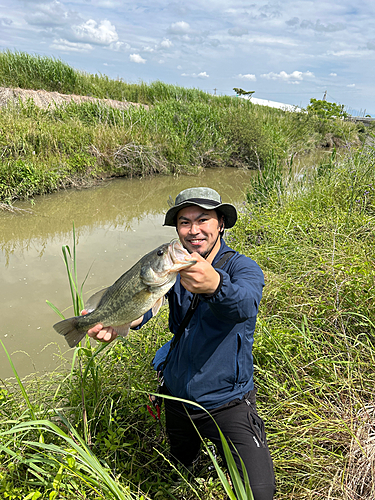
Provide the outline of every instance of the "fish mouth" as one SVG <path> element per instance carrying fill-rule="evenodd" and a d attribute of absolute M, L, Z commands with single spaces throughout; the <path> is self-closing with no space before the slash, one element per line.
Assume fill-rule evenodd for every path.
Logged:
<path fill-rule="evenodd" d="M 197 261 L 194 259 L 187 260 L 186 257 L 189 257 L 189 254 L 182 244 L 179 240 L 173 240 L 170 244 L 168 249 L 169 251 L 169 256 L 171 257 L 172 265 L 168 272 L 177 272 L 187 267 L 194 265 Z"/>
<path fill-rule="evenodd" d="M 173 240 L 172 242 L 163 246 L 162 261 L 155 267 L 150 266 L 144 273 L 142 277 L 143 283 L 148 286 L 162 286 L 175 279 L 176 273 L 183 269 L 196 264 L 196 259 L 191 259 L 188 251 L 184 248 L 179 240 Z"/>

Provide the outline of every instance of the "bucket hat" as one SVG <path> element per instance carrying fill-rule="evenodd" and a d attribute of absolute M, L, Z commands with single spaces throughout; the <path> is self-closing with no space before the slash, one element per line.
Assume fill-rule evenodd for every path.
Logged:
<path fill-rule="evenodd" d="M 176 196 L 175 203 L 170 197 L 170 205 L 172 205 L 167 212 L 165 216 L 164 226 L 176 226 L 176 220 L 177 214 L 180 210 L 189 206 L 195 205 L 207 210 L 217 209 L 219 213 L 224 216 L 225 228 L 229 228 L 233 227 L 237 219 L 237 212 L 235 207 L 231 204 L 222 202 L 221 196 L 213 189 L 206 187 L 198 187 L 194 188 L 189 188 L 182 191 Z"/>

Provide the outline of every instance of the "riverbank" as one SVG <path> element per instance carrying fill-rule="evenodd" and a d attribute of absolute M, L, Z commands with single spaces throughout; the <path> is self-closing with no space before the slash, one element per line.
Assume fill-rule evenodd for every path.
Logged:
<path fill-rule="evenodd" d="M 375 159 L 373 147 L 362 150 L 348 150 L 347 155 L 339 160 L 333 155 L 327 160 L 294 176 L 285 172 L 281 179 L 275 162 L 273 171 L 263 171 L 263 176 L 250 182 L 246 206 L 237 224 L 225 237 L 229 244 L 257 261 L 265 272 L 266 282 L 254 344 L 255 376 L 258 387 L 258 409 L 265 421 L 277 479 L 277 496 L 280 500 L 321 498 L 371 500 L 373 496 L 374 445 L 371 436 L 374 425 L 375 297 L 373 256 L 375 252 Z M 29 382 L 26 389 L 35 416 L 52 420 L 67 429 L 53 410 L 57 408 L 88 442 L 91 450 L 117 479 L 118 484 L 134 498 L 175 498 L 194 499 L 225 498 L 222 487 L 215 474 L 209 470 L 210 461 L 205 453 L 196 471 L 197 478 L 171 479 L 171 467 L 167 459 L 168 447 L 162 426 L 151 418 L 146 408 L 147 392 L 155 390 L 155 376 L 150 366 L 155 350 L 170 338 L 165 310 L 124 344 L 120 341 L 102 352 L 102 346 L 83 348 L 71 375 L 55 374 Z M 44 424 L 42 439 L 48 446 L 59 445 L 57 449 L 34 451 L 40 435 L 36 427 L 18 435 L 0 436 L 3 447 L 1 458 L 1 492 L 10 491 L 15 499 L 24 499 L 27 493 L 40 493 L 38 498 L 47 499 L 54 492 L 64 498 L 77 498 L 77 490 L 86 498 L 100 498 L 86 479 L 91 475 L 77 453 L 71 450 L 65 458 L 58 450 L 67 450 L 67 444 L 48 431 Z M 12 386 L 3 386 L 0 405 L 2 430 L 9 429 L 17 422 L 30 420 L 31 411 L 21 393 L 13 392 Z M 32 459 L 44 467 L 37 478 L 28 469 Z M 104 498 L 120 498 L 107 493 Z"/>
<path fill-rule="evenodd" d="M 247 100 L 229 96 L 217 97 L 195 89 L 187 89 L 158 82 L 148 84 L 128 84 L 122 81 L 113 81 L 104 76 L 82 74 L 59 61 L 23 54 L 6 53 L 0 53 L 0 84 L 7 86 L 2 93 L 8 105 L 0 108 L 0 203 L 10 204 L 17 200 L 72 187 L 89 186 L 103 179 L 116 176 L 141 177 L 158 174 L 196 173 L 202 168 L 222 166 L 257 169 L 262 168 L 272 157 L 283 163 L 296 154 L 303 155 L 317 148 L 328 148 L 360 143 L 362 139 L 359 126 L 337 119 L 324 120 L 303 111 L 293 113 L 256 105 Z"/>

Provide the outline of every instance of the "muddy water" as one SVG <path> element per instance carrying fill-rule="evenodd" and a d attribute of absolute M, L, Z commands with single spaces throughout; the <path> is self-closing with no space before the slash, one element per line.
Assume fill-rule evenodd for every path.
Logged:
<path fill-rule="evenodd" d="M 47 298 L 68 316 L 72 314 L 70 293 L 61 248 L 65 244 L 72 246 L 72 226 L 74 221 L 78 243 L 77 248 L 77 265 L 80 283 L 89 274 L 83 291 L 85 299 L 101 288 L 111 284 L 144 254 L 175 236 L 175 229 L 162 226 L 169 195 L 174 198 L 183 189 L 194 186 L 209 186 L 220 192 L 224 201 L 242 205 L 250 178 L 255 172 L 227 169 L 208 169 L 196 176 L 160 177 L 145 179 L 118 179 L 87 190 L 62 192 L 37 198 L 33 206 L 28 203 L 18 203 L 17 208 L 31 209 L 31 213 L 13 214 L 0 212 L 0 270 L 1 288 L 0 292 L 1 314 L 0 339 L 4 342 L 20 375 L 55 370 L 63 364 L 67 367 L 71 354 L 64 340 L 51 327 L 59 318 L 46 303 Z M 4 352 L 0 346 L 0 379 L 13 375 Z"/>

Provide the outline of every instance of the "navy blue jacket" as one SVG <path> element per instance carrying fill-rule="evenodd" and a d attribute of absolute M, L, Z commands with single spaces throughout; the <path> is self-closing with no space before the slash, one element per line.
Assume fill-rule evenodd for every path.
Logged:
<path fill-rule="evenodd" d="M 251 259 L 237 252 L 224 265 L 222 269 L 217 270 L 221 275 L 220 285 L 213 295 L 200 294 L 198 306 L 178 343 L 172 352 L 164 372 L 165 384 L 173 396 L 197 402 L 207 409 L 212 409 L 242 396 L 254 388 L 252 346 L 257 314 L 264 284 L 263 274 L 259 266 Z M 179 274 L 176 283 L 167 294 L 169 302 L 169 328 L 172 333 L 176 333 L 192 300 L 192 294 L 182 287 Z M 165 358 L 169 349 L 169 342 L 157 351 L 153 362 L 156 370 Z M 220 249 L 214 260 L 213 265 L 219 260 L 223 253 L 231 250 L 222 239 Z M 146 316 L 142 324 L 148 321 Z"/>

